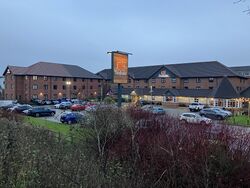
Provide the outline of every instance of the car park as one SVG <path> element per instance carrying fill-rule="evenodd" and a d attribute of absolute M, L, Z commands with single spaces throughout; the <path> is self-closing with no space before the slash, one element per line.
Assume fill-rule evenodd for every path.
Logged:
<path fill-rule="evenodd" d="M 38 108 L 35 108 L 28 110 L 27 115 L 36 117 L 45 116 L 53 116 L 57 113 L 56 112 L 55 110 L 48 109 L 50 108 L 36 107 Z"/>
<path fill-rule="evenodd" d="M 201 110 L 206 106 L 202 104 L 197 102 L 193 102 L 195 103 L 191 103 L 189 106 L 189 110 L 192 112 L 193 111 L 200 111 Z"/>
<path fill-rule="evenodd" d="M 200 113 L 201 116 L 204 116 L 208 118 L 222 120 L 226 119 L 228 116 L 227 114 L 218 110 L 211 108 L 207 108 L 200 111 Z"/>
<path fill-rule="evenodd" d="M 210 125 L 212 122 L 212 120 L 208 118 L 200 116 L 199 114 L 193 113 L 182 113 L 179 118 L 182 123 L 191 123 L 205 125 Z"/>
<path fill-rule="evenodd" d="M 83 122 L 84 116 L 84 115 L 80 113 L 74 112 L 65 112 L 67 113 L 63 113 L 60 118 L 60 122 L 69 124 L 80 123 L 82 120 Z"/>

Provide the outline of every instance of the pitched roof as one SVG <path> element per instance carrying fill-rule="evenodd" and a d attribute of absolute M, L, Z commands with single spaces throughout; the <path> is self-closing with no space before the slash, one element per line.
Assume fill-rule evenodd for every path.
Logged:
<path fill-rule="evenodd" d="M 229 68 L 219 62 L 215 61 L 211 61 L 207 62 L 197 62 L 191 63 L 173 64 L 159 65 L 149 66 L 135 67 L 131 67 L 128 69 L 129 75 L 130 76 L 135 79 L 148 79 L 152 76 L 158 71 L 162 68 L 164 67 L 178 77 L 182 78 L 186 78 L 207 77 L 225 77 L 223 76 L 231 77 L 235 77 L 233 76 L 239 77 L 240 75 L 236 73 Z M 112 76 L 111 69 L 105 69 L 101 71 L 97 73 L 97 74 L 101 76 L 105 79 L 110 80 Z"/>
<path fill-rule="evenodd" d="M 233 86 L 227 77 L 224 77 L 221 82 L 217 89 L 215 89 L 212 95 L 214 98 L 229 99 L 234 98 L 238 98 L 240 97 L 239 93 L 235 90 Z"/>
<path fill-rule="evenodd" d="M 221 77 L 226 76 L 230 77 L 235 76 L 239 76 L 239 75 L 235 73 L 230 69 L 224 65 L 217 61 L 211 61 L 207 62 L 196 62 L 190 63 L 174 64 L 166 65 L 167 68 L 172 72 L 178 76 L 183 78 L 202 77 Z"/>
<path fill-rule="evenodd" d="M 42 62 L 38 62 L 28 67 L 24 67 L 8 66 L 8 67 L 13 74 L 18 75 L 32 75 L 49 76 L 68 77 L 72 77 L 87 78 L 100 79 L 100 77 L 99 76 L 84 69 L 79 66 L 75 65 L 60 64 L 56 63 Z"/>
<path fill-rule="evenodd" d="M 249 98 L 250 98 L 250 87 L 248 87 L 248 88 L 243 91 L 242 91 L 240 95 L 242 96 L 240 97 Z"/>
<path fill-rule="evenodd" d="M 230 67 L 230 69 L 232 69 L 234 71 L 250 71 L 250 66 L 236 66 L 234 67 Z"/>

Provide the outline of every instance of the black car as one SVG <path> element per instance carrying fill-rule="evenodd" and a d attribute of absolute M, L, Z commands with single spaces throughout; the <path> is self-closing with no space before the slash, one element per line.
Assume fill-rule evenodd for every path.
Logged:
<path fill-rule="evenodd" d="M 200 111 L 200 115 L 203 116 L 207 117 L 208 118 L 212 119 L 225 120 L 223 119 L 227 118 L 228 115 L 227 114 L 215 109 L 209 108 L 205 108 L 207 109 L 203 109 Z"/>
<path fill-rule="evenodd" d="M 57 111 L 46 108 L 35 108 L 28 110 L 28 111 L 27 115 L 36 117 L 45 116 L 54 116 L 56 112 Z"/>

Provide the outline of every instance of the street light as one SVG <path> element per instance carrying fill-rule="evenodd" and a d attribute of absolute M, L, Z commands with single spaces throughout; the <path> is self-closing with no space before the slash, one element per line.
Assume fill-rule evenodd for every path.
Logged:
<path fill-rule="evenodd" d="M 153 86 L 150 86 L 150 90 L 151 98 L 151 105 L 153 105 L 153 96 L 152 98 L 153 94 Z"/>

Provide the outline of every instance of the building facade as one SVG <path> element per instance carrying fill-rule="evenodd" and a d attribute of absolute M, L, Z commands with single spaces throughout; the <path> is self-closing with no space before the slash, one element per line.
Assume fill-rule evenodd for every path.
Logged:
<path fill-rule="evenodd" d="M 188 104 L 194 102 L 201 102 L 205 104 L 215 106 L 232 107 L 241 108 L 240 97 L 240 93 L 242 92 L 250 86 L 249 78 L 240 75 L 224 65 L 216 61 L 211 62 L 201 62 L 193 63 L 175 64 L 151 66 L 129 68 L 129 77 L 128 84 L 122 84 L 124 97 L 130 98 L 130 92 L 134 91 L 139 97 L 139 99 L 151 101 L 159 101 L 170 105 L 183 103 Z M 111 83 L 111 69 L 106 69 L 96 73 L 106 81 L 106 88 L 109 88 L 116 93 L 116 86 Z M 233 94 L 229 96 L 225 93 L 218 93 L 219 89 L 226 83 L 226 87 L 221 89 Z"/>
<path fill-rule="evenodd" d="M 76 98 L 80 99 L 93 98 L 100 96 L 102 84 L 102 78 L 78 66 L 74 65 L 59 64 L 53 63 L 43 62 L 39 62 L 28 67 L 24 67 L 8 66 L 3 74 L 5 78 L 5 99 L 16 100 L 23 102 L 28 102 L 33 99 L 38 99 L 45 100 L 49 99 L 70 98 Z"/>

